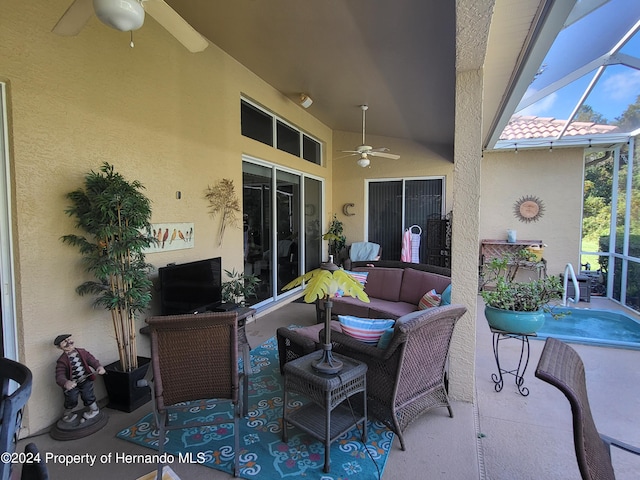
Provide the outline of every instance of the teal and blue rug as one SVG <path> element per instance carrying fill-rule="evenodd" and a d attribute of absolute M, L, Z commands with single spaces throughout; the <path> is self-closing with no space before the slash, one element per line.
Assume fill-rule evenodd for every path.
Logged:
<path fill-rule="evenodd" d="M 366 447 L 361 443 L 359 430 L 354 428 L 331 444 L 331 473 L 323 473 L 324 459 L 324 444 L 313 437 L 291 426 L 288 443 L 281 442 L 283 392 L 275 336 L 268 341 L 251 351 L 253 368 L 261 370 L 249 376 L 249 416 L 241 420 L 240 453 L 240 474 L 241 478 L 267 480 L 300 477 L 311 480 L 376 480 L 381 478 L 393 440 L 393 434 L 382 423 L 369 420 Z M 191 458 L 208 467 L 231 473 L 233 466 L 233 421 L 231 416 L 229 423 L 208 427 L 169 431 L 165 451 L 174 455 L 177 462 L 180 455 L 187 459 L 186 454 L 191 453 Z M 116 437 L 153 449 L 158 450 L 158 433 L 155 427 L 152 414 L 148 414 L 134 425 L 118 433 Z M 202 408 L 194 411 L 185 404 L 184 417 L 202 414 Z M 291 407 L 300 407 L 305 398 L 292 395 Z M 204 410 L 209 414 L 215 413 L 215 403 Z"/>

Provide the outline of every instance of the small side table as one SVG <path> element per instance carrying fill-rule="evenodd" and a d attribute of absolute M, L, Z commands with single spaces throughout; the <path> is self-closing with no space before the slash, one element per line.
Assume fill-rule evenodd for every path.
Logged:
<path fill-rule="evenodd" d="M 320 358 L 322 351 L 316 351 L 286 363 L 284 367 L 284 395 L 282 437 L 283 442 L 287 442 L 287 424 L 292 424 L 320 440 L 324 441 L 325 447 L 324 473 L 330 473 L 330 444 L 344 433 L 361 423 L 363 428 L 363 438 L 365 443 L 367 436 L 366 377 L 367 365 L 342 355 L 332 354 L 344 364 L 343 368 L 338 374 L 328 375 L 317 372 L 312 368 L 312 363 Z M 312 401 L 295 410 L 291 411 L 287 410 L 288 398 L 295 391 Z M 364 405 L 362 415 L 354 414 L 345 400 L 358 393 L 362 393 Z"/>
<path fill-rule="evenodd" d="M 530 353 L 529 337 L 536 337 L 537 333 L 513 333 L 491 328 L 490 329 L 493 334 L 493 350 L 498 370 L 498 374 L 493 373 L 491 377 L 495 384 L 494 388 L 496 392 L 500 392 L 504 385 L 504 381 L 503 374 L 509 374 L 515 376 L 515 383 L 521 395 L 526 396 L 529 394 L 529 389 L 523 386 L 524 382 L 524 375 L 528 365 Z M 501 341 L 507 339 L 515 339 L 521 342 L 520 356 L 517 368 L 512 370 L 506 370 L 501 367 L 499 356 L 499 345 Z"/>

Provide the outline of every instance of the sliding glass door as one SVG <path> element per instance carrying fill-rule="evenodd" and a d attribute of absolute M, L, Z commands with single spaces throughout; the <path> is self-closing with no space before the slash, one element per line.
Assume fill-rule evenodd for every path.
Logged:
<path fill-rule="evenodd" d="M 387 180 L 373 180 L 368 182 L 368 215 L 367 240 L 381 245 L 383 260 L 401 260 L 402 236 L 405 229 L 410 229 L 420 237 L 419 262 L 435 264 L 446 246 L 434 241 L 442 237 L 440 223 L 443 219 L 445 186 L 443 177 L 435 178 Z"/>
<path fill-rule="evenodd" d="M 286 171 L 273 165 L 246 159 L 243 163 L 243 205 L 245 240 L 244 248 L 245 274 L 256 274 L 261 281 L 257 290 L 257 298 L 250 299 L 248 303 L 255 304 L 277 300 L 280 296 L 288 294 L 282 288 L 292 280 L 304 272 L 318 267 L 320 263 L 321 247 L 320 219 L 322 202 L 322 182 L 297 172 Z"/>
<path fill-rule="evenodd" d="M 244 234 L 245 238 L 244 245 L 245 274 L 255 274 L 261 279 L 257 291 L 257 298 L 248 300 L 250 304 L 259 303 L 268 298 L 272 297 L 272 287 L 271 260 L 270 256 L 272 241 L 271 219 L 273 215 L 272 210 L 272 169 L 264 166 L 243 162 L 243 212 Z"/>
<path fill-rule="evenodd" d="M 299 275 L 300 209 L 300 175 L 276 170 L 276 216 L 275 220 L 277 227 L 276 243 L 277 287 L 277 294 L 282 294 L 282 287 Z"/>

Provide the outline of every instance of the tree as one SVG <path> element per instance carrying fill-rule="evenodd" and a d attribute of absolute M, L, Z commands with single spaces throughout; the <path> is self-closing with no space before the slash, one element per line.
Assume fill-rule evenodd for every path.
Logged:
<path fill-rule="evenodd" d="M 604 125 L 608 124 L 608 120 L 601 114 L 594 111 L 592 107 L 584 103 L 578 110 L 574 118 L 574 121 L 585 122 L 592 122 L 598 124 Z"/>
<path fill-rule="evenodd" d="M 618 126 L 624 132 L 631 132 L 639 128 L 640 128 L 640 95 L 638 95 L 636 99 L 635 103 L 629 105 L 623 114 L 615 119 L 614 124 Z"/>

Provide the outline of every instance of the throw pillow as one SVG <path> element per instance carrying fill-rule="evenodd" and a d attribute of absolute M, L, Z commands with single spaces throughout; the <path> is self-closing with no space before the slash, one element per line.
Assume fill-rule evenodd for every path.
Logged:
<path fill-rule="evenodd" d="M 441 295 L 437 293 L 435 289 L 432 290 L 424 294 L 420 300 L 418 306 L 420 310 L 424 310 L 430 308 L 439 306 L 441 302 Z"/>
<path fill-rule="evenodd" d="M 441 296 L 441 301 L 440 305 L 450 305 L 451 303 L 451 284 L 449 284 L 442 293 Z"/>
<path fill-rule="evenodd" d="M 381 336 L 377 344 L 377 347 L 381 349 L 386 349 L 390 343 L 395 331 L 394 327 L 390 327 L 385 330 Z"/>
<path fill-rule="evenodd" d="M 341 325 L 342 332 L 356 339 L 368 344 L 376 345 L 385 331 L 394 326 L 395 320 L 387 319 L 371 319 L 352 316 L 338 315 L 338 319 Z"/>
<path fill-rule="evenodd" d="M 345 273 L 349 274 L 351 276 L 362 285 L 364 286 L 366 283 L 369 272 L 358 272 L 345 270 Z M 336 292 L 335 297 L 341 297 L 344 295 L 344 291 L 340 289 Z"/>
<path fill-rule="evenodd" d="M 345 270 L 345 274 L 346 273 L 353 277 L 353 278 L 364 286 L 366 283 L 369 272 L 361 272 L 351 271 Z"/>

